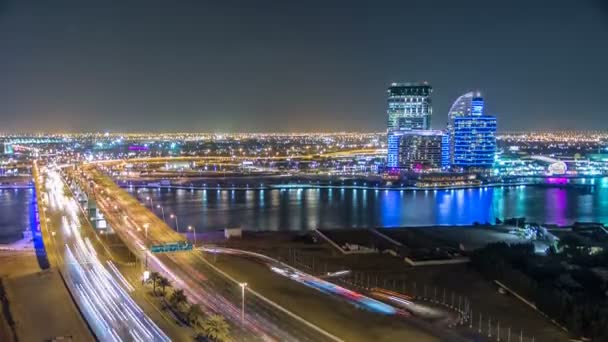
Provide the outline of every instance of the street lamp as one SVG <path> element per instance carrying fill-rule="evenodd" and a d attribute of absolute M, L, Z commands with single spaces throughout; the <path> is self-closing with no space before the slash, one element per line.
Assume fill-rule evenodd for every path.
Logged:
<path fill-rule="evenodd" d="M 179 228 L 177 215 L 172 214 L 171 213 L 170 218 L 174 218 L 175 219 L 176 229 L 176 230 L 179 234 Z"/>
<path fill-rule="evenodd" d="M 244 319 L 245 301 L 245 289 L 247 285 L 247 283 L 239 283 L 240 287 L 241 287 L 242 297 L 242 301 L 241 320 L 241 324 L 244 324 Z"/>
<path fill-rule="evenodd" d="M 150 207 L 153 208 L 153 201 L 151 197 L 149 195 L 148 197 L 147 195 L 146 200 L 150 202 Z"/>
<path fill-rule="evenodd" d="M 148 250 L 147 252 L 148 244 L 148 232 L 149 224 L 147 223 L 146 222 L 143 226 L 145 230 L 145 244 L 144 248 L 145 260 L 145 269 L 147 272 L 148 266 Z"/>
<path fill-rule="evenodd" d="M 149 224 L 147 223 L 146 222 L 143 226 L 145 230 L 145 237 L 146 247 L 148 244 L 148 232 Z"/>
<path fill-rule="evenodd" d="M 192 231 L 193 229 L 194 233 L 194 248 L 196 245 L 196 241 L 197 237 L 196 235 L 196 231 L 195 227 L 191 226 L 188 226 L 188 230 Z"/>
<path fill-rule="evenodd" d="M 161 209 L 163 221 L 167 222 L 166 221 L 165 218 L 164 207 L 163 207 L 158 204 L 157 205 L 156 207 L 160 209 Z"/>

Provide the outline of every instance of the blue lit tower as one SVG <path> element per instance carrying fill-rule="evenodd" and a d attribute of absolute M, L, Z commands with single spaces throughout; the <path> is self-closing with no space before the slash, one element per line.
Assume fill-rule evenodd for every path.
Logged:
<path fill-rule="evenodd" d="M 459 117 L 466 116 L 470 116 L 472 112 L 472 99 L 475 97 L 480 97 L 481 95 L 479 93 L 469 92 L 462 95 L 455 100 L 450 109 L 448 113 L 447 134 L 447 139 L 449 147 L 449 162 L 450 166 L 454 161 L 453 159 L 454 153 L 454 138 L 453 140 L 454 132 L 454 118 Z"/>
<path fill-rule="evenodd" d="M 496 136 L 497 122 L 495 116 L 484 115 L 484 102 L 482 97 L 477 94 L 468 93 L 458 98 L 452 107 L 449 114 L 448 132 L 450 141 L 451 166 L 460 169 L 484 169 L 491 168 L 494 163 L 496 148 Z"/>

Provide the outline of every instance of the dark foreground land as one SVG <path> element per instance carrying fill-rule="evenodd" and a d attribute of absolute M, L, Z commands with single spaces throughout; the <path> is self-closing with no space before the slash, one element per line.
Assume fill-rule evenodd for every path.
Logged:
<path fill-rule="evenodd" d="M 0 251 L 0 278 L 2 286 L 2 297 L 3 307 L 0 314 L 0 341 L 49 341 L 54 338 L 65 337 L 71 337 L 73 341 L 95 341 L 72 299 L 57 269 L 49 269 L 41 271 L 32 250 L 28 251 Z"/>
<path fill-rule="evenodd" d="M 445 298 L 448 303 L 454 293 L 456 300 L 460 297 L 470 300 L 474 318 L 472 328 L 467 325 L 456 329 L 479 330 L 480 314 L 482 334 L 487 334 L 488 325 L 495 329 L 498 321 L 502 330 L 511 328 L 512 338 L 519 340 L 520 333 L 537 341 L 567 341 L 569 337 L 566 332 L 552 323 L 548 319 L 513 296 L 499 293 L 498 288 L 490 279 L 486 279 L 468 264 L 462 264 L 431 266 L 408 266 L 401 257 L 380 253 L 344 255 L 313 232 L 304 233 L 288 232 L 243 232 L 243 238 L 224 241 L 219 234 L 209 234 L 206 239 L 210 243 L 262 253 L 284 261 L 311 274 L 322 275 L 328 272 L 346 269 L 352 272 L 346 279 L 332 280 L 345 284 L 361 282 L 415 295 L 441 299 Z M 245 275 L 256 271 L 252 268 L 240 266 L 236 263 L 225 264 L 225 268 L 238 267 L 234 271 Z M 455 228 L 463 230 L 463 234 L 470 235 L 467 239 L 481 244 L 487 238 L 462 228 Z M 431 242 L 433 235 L 440 234 L 440 230 L 420 235 L 420 241 Z M 447 245 L 444 235 L 433 244 Z M 490 242 L 502 233 L 490 232 Z M 446 235 L 459 237 L 459 233 L 455 230 Z M 348 233 L 345 229 L 343 239 L 347 240 Z M 408 231 L 404 235 L 416 234 L 416 232 Z M 401 235 L 396 232 L 395 236 Z"/>

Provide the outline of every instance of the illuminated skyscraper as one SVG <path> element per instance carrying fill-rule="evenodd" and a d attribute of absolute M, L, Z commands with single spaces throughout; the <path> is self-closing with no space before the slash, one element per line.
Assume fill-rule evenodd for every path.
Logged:
<path fill-rule="evenodd" d="M 467 93 L 459 98 L 454 104 L 451 109 L 449 115 L 448 131 L 450 144 L 451 166 L 456 168 L 467 169 L 479 169 L 490 168 L 493 166 L 496 149 L 496 136 L 497 122 L 494 116 L 484 115 L 484 105 L 483 98 L 478 94 L 474 97 L 472 93 Z"/>
<path fill-rule="evenodd" d="M 480 93 L 475 94 L 474 92 L 469 92 L 460 96 L 456 100 L 452 105 L 448 113 L 448 119 L 452 121 L 454 117 L 461 116 L 467 116 L 471 115 L 472 109 L 472 99 L 475 97 L 481 97 Z"/>
<path fill-rule="evenodd" d="M 432 87 L 425 83 L 394 83 L 388 88 L 387 107 L 387 124 L 388 148 L 387 165 L 392 168 L 399 167 L 399 142 L 403 131 L 412 130 L 426 130 L 430 129 L 430 121 L 432 110 L 430 95 L 432 91 Z"/>
<path fill-rule="evenodd" d="M 496 130 L 496 118 L 491 116 L 484 115 L 484 101 L 479 92 L 468 92 L 457 99 L 453 104 L 448 113 L 447 136 L 449 148 L 450 166 L 458 168 L 485 168 L 490 167 L 493 163 L 496 146 L 495 138 Z"/>
<path fill-rule="evenodd" d="M 388 130 L 410 130 L 414 129 L 421 130 L 430 129 L 430 123 L 432 112 L 432 108 L 430 96 L 433 87 L 425 83 L 394 83 L 388 88 L 387 109 L 387 124 Z"/>
<path fill-rule="evenodd" d="M 453 159 L 454 155 L 454 119 L 457 117 L 470 116 L 472 112 L 472 101 L 474 97 L 480 97 L 481 95 L 479 93 L 469 92 L 460 96 L 456 100 L 452 105 L 448 113 L 447 133 L 447 137 L 449 148 L 449 155 L 450 165 L 455 161 Z"/>

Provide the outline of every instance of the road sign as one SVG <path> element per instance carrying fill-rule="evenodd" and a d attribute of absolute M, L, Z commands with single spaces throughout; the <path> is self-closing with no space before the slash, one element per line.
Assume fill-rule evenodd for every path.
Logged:
<path fill-rule="evenodd" d="M 169 243 L 160 245 L 152 245 L 149 250 L 153 253 L 165 253 L 185 251 L 189 251 L 193 249 L 193 245 L 191 243 L 187 242 L 183 243 L 177 242 L 173 243 Z"/>

